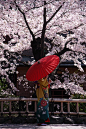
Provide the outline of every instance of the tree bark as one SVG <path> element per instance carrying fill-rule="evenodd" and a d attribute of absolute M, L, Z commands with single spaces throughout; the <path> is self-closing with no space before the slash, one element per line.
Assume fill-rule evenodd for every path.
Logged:
<path fill-rule="evenodd" d="M 44 7 L 44 17 L 43 15 L 44 20 L 43 29 L 42 29 L 41 42 L 41 57 L 44 57 L 44 41 L 45 37 L 46 25 L 46 7 Z M 46 5 L 46 1 L 44 1 L 44 6 Z"/>

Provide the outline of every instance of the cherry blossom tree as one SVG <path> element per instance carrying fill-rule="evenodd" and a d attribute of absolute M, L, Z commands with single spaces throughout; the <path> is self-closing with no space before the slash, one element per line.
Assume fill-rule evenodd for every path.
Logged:
<path fill-rule="evenodd" d="M 1 11 L 0 18 L 0 72 L 1 70 L 0 75 L 5 77 L 8 83 L 9 83 L 13 90 L 17 90 L 15 86 L 11 81 L 9 77 L 9 73 L 14 73 L 18 63 L 22 61 L 22 57 L 21 55 L 23 51 L 32 48 L 32 50 L 34 57 L 35 61 L 36 61 L 45 56 L 55 54 L 60 57 L 60 64 L 65 61 L 73 61 L 75 66 L 77 66 L 79 70 L 84 72 L 81 64 L 84 63 L 86 66 L 86 12 L 86 1 L 84 0 L 1 0 L 0 3 L 0 13 Z M 69 79 L 65 79 L 67 80 L 64 80 L 64 84 L 66 87 L 70 83 L 71 86 L 75 86 L 74 79 L 73 81 L 69 81 Z M 34 63 L 29 61 L 28 62 L 23 62 L 23 64 L 28 65 L 30 65 Z M 63 85 L 57 78 L 55 84 Z M 79 93 L 83 93 L 84 95 L 84 91 L 82 92 L 79 88 Z M 79 84 L 76 84 L 77 87 L 79 87 Z M 84 75 L 84 79 L 85 81 L 85 77 Z"/>

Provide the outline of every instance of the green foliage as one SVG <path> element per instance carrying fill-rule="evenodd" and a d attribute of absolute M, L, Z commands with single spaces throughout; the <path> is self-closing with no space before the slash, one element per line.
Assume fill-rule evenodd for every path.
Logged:
<path fill-rule="evenodd" d="M 80 103 L 78 104 L 79 108 L 79 112 L 85 112 L 86 114 L 86 103 Z M 72 99 L 86 99 L 86 96 L 78 94 L 74 94 L 72 97 Z M 75 112 L 76 110 L 76 103 L 70 103 L 70 110 L 71 112 Z"/>
<path fill-rule="evenodd" d="M 6 86 L 8 85 L 4 83 L 6 82 L 5 79 L 1 79 L 3 80 L 0 80 L 0 92 L 1 94 L 2 90 L 6 90 L 8 86 Z"/>
<path fill-rule="evenodd" d="M 3 93 L 3 91 L 7 91 L 6 90 L 8 86 L 7 86 L 5 78 L 4 78 L 0 80 L 0 97 Z"/>
<path fill-rule="evenodd" d="M 9 98 L 14 97 L 18 97 L 12 93 L 11 89 L 9 89 L 9 85 L 7 83 L 5 78 L 0 78 L 0 97 L 3 98 L 7 98 L 7 97 Z"/>
<path fill-rule="evenodd" d="M 74 94 L 73 96 L 72 94 L 72 99 L 86 99 L 86 96 L 84 95 L 78 94 Z"/>
<path fill-rule="evenodd" d="M 6 80 L 5 78 L 4 78 L 0 80 L 0 98 L 8 98 L 17 97 L 17 96 L 11 93 L 9 93 L 8 83 L 7 85 Z M 3 105 L 5 113 L 7 111 L 9 111 L 9 102 L 5 102 Z M 13 106 L 17 107 L 15 103 L 13 101 L 12 106 L 15 107 Z M 1 109 L 1 102 L 0 104 L 0 111 Z"/>

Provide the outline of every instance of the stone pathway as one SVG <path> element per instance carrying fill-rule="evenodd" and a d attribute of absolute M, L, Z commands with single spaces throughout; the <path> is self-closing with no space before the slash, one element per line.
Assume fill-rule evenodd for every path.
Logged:
<path fill-rule="evenodd" d="M 77 129 L 75 128 L 82 129 L 86 129 L 86 125 L 73 125 L 75 124 L 70 125 L 66 124 L 68 125 L 62 124 L 52 124 L 45 126 L 38 126 L 35 124 L 0 124 L 0 129 Z"/>

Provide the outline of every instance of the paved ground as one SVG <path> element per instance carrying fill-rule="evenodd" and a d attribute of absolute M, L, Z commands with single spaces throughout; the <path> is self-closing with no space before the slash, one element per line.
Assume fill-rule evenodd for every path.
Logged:
<path fill-rule="evenodd" d="M 15 125 L 11 124 L 5 124 L 7 125 L 3 124 L 0 124 L 0 129 L 78 129 L 76 128 L 81 129 L 86 129 L 86 125 L 78 125 L 72 124 L 74 125 L 69 125 L 67 124 L 68 125 L 62 124 L 53 124 L 45 126 L 38 126 L 35 124 L 13 124 Z"/>

